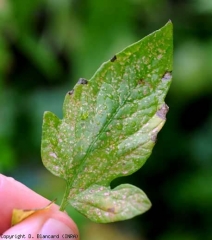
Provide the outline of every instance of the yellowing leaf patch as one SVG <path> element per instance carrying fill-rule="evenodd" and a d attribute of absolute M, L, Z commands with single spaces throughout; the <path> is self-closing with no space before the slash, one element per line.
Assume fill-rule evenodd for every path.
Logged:
<path fill-rule="evenodd" d="M 36 209 L 13 209 L 12 217 L 11 226 L 13 226 L 21 222 L 25 219 L 32 215 L 33 214 L 39 212 L 44 211 L 50 208 L 55 201 L 55 200 L 51 202 L 46 206 L 47 207 Z"/>

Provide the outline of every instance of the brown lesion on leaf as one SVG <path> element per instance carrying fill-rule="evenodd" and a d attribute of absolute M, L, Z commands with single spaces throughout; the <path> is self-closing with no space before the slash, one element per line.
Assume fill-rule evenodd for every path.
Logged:
<path fill-rule="evenodd" d="M 70 92 L 69 90 L 67 94 L 69 95 L 73 95 L 74 91 L 75 90 L 71 90 Z"/>
<path fill-rule="evenodd" d="M 143 85 L 145 85 L 145 80 L 143 79 L 139 79 L 138 82 L 138 84 Z"/>
<path fill-rule="evenodd" d="M 138 85 L 141 85 L 146 88 L 144 90 L 144 95 L 146 95 L 148 91 L 149 90 L 153 89 L 153 85 L 152 87 L 151 82 L 150 84 L 147 80 L 143 79 L 139 79 L 138 81 Z"/>
<path fill-rule="evenodd" d="M 171 80 L 172 76 L 172 71 L 166 71 L 162 77 L 162 81 L 167 81 Z"/>
<path fill-rule="evenodd" d="M 113 207 L 109 208 L 107 208 L 107 211 L 110 213 L 115 213 L 115 208 Z"/>
<path fill-rule="evenodd" d="M 112 62 L 116 61 L 117 60 L 117 56 L 115 55 L 109 60 Z"/>
<path fill-rule="evenodd" d="M 151 136 L 151 140 L 155 143 L 157 142 L 157 139 L 158 131 L 154 131 L 156 132 L 153 132 Z"/>
<path fill-rule="evenodd" d="M 78 84 L 88 84 L 88 81 L 84 78 L 80 78 L 77 83 Z"/>
<path fill-rule="evenodd" d="M 156 115 L 160 118 L 164 120 L 166 120 L 166 115 L 169 109 L 168 105 L 164 103 L 160 109 L 156 112 Z"/>

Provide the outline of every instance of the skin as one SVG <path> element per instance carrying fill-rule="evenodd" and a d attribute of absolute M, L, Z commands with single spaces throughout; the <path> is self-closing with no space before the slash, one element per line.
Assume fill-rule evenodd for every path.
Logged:
<path fill-rule="evenodd" d="M 28 233 L 37 240 L 37 234 L 59 234 L 60 238 L 58 239 L 64 239 L 61 234 L 76 234 L 79 236 L 78 228 L 71 218 L 64 212 L 59 211 L 59 207 L 55 204 L 54 204 L 48 209 L 33 214 L 21 222 L 16 225 L 11 227 L 12 212 L 14 208 L 21 209 L 31 209 L 42 208 L 49 204 L 50 201 L 39 195 L 19 182 L 13 179 L 0 174 L 0 204 L 1 208 L 0 213 L 0 235 L 5 234 L 3 235 L 21 234 L 25 234 L 25 239 L 28 239 Z M 79 239 L 78 237 L 73 239 Z"/>

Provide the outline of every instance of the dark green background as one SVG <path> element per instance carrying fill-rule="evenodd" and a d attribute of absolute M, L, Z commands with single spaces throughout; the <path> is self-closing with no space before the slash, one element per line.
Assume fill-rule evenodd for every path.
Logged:
<path fill-rule="evenodd" d="M 90 78 L 99 66 L 103 62 L 128 45 L 142 38 L 153 31 L 159 29 L 171 18 L 174 25 L 174 79 L 166 101 L 170 108 L 167 118 L 167 122 L 160 134 L 152 155 L 145 165 L 141 170 L 129 177 L 115 181 L 112 185 L 116 185 L 122 182 L 128 182 L 140 187 L 144 190 L 152 202 L 153 206 L 150 211 L 131 220 L 120 223 L 103 225 L 99 224 L 93 224 L 70 209 L 68 210 L 79 226 L 83 239 L 88 240 L 121 239 L 144 240 L 212 240 L 212 96 L 212 1 L 208 0 L 166 0 L 30 0 L 0 0 L 0 172 L 7 175 L 12 176 L 46 197 L 52 199 L 58 196 L 58 203 L 62 196 L 64 185 L 63 181 L 53 176 L 43 167 L 40 156 L 41 127 L 43 111 L 50 110 L 62 118 L 62 105 L 66 92 L 71 89 L 80 77 Z"/>

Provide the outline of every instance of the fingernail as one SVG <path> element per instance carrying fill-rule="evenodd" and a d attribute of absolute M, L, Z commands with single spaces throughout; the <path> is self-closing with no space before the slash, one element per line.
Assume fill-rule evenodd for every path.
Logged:
<path fill-rule="evenodd" d="M 54 235 L 58 236 L 55 238 L 60 239 L 64 239 L 65 234 L 74 234 L 74 232 L 65 224 L 55 219 L 51 218 L 47 220 L 43 226 L 41 232 L 42 235 Z"/>

